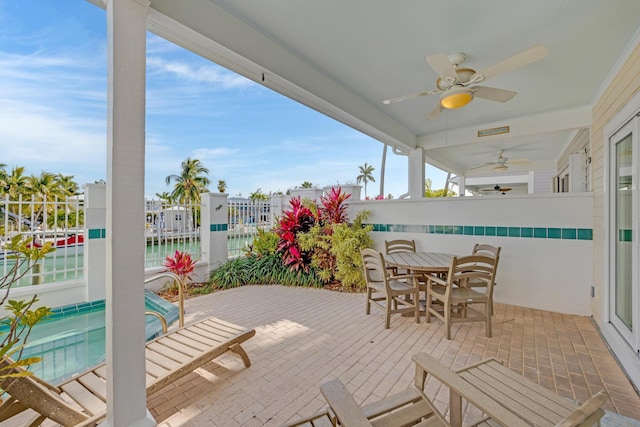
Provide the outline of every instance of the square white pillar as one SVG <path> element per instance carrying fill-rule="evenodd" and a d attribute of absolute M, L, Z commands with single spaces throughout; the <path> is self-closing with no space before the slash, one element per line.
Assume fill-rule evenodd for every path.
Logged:
<path fill-rule="evenodd" d="M 107 388 L 107 425 L 115 427 L 143 427 L 156 425 L 146 409 L 144 281 L 145 224 L 144 193 L 146 37 L 146 18 L 149 5 L 149 0 L 107 0 L 108 87 L 106 218 L 106 336 Z"/>
<path fill-rule="evenodd" d="M 425 198 L 425 157 L 423 148 L 419 147 L 409 152 L 408 159 L 408 192 L 411 199 L 420 199 Z"/>

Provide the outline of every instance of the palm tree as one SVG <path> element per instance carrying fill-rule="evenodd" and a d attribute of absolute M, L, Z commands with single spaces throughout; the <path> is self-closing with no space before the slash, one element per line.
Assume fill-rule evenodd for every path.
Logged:
<path fill-rule="evenodd" d="M 40 206 L 35 204 L 34 208 L 37 207 L 37 211 L 33 217 L 37 222 L 44 223 L 43 215 L 45 211 L 50 214 L 54 214 L 54 205 L 50 202 L 56 198 L 66 199 L 68 190 L 62 186 L 58 175 L 44 171 L 38 176 L 32 175 L 27 178 L 26 187 L 29 193 L 33 195 L 35 202 L 41 202 Z"/>
<path fill-rule="evenodd" d="M 254 201 L 264 201 L 269 200 L 269 196 L 262 191 L 260 187 L 254 192 L 250 193 L 249 197 L 249 200 Z"/>
<path fill-rule="evenodd" d="M 11 173 L 6 176 L 6 180 L 5 185 L 3 188 L 6 193 L 8 193 L 11 200 L 17 200 L 20 194 L 25 194 L 26 186 L 27 182 L 27 178 L 24 174 L 25 167 L 13 167 Z"/>
<path fill-rule="evenodd" d="M 73 196 L 78 194 L 79 187 L 77 183 L 73 179 L 73 175 L 65 175 L 60 172 L 57 176 L 57 179 L 62 192 L 68 196 Z"/>
<path fill-rule="evenodd" d="M 6 190 L 5 191 L 5 187 L 7 186 L 7 176 L 6 167 L 7 165 L 3 163 L 0 163 L 0 195 L 6 194 L 4 192 L 8 191 L 8 186 Z"/>
<path fill-rule="evenodd" d="M 362 182 L 364 184 L 365 194 L 365 199 L 367 196 L 367 182 L 375 182 L 373 175 L 373 171 L 376 169 L 372 165 L 368 165 L 365 161 L 364 165 L 359 166 L 360 173 L 361 174 L 357 176 L 356 181 L 358 184 Z"/>
<path fill-rule="evenodd" d="M 301 185 L 301 188 L 313 188 L 313 183 L 312 183 L 308 181 L 304 181 Z"/>
<path fill-rule="evenodd" d="M 167 185 L 170 185 L 172 181 L 175 182 L 173 191 L 171 193 L 172 200 L 176 200 L 180 203 L 199 203 L 201 199 L 200 194 L 208 191 L 207 187 L 210 183 L 210 179 L 203 175 L 208 175 L 209 170 L 203 166 L 200 160 L 188 158 L 181 163 L 181 171 L 180 175 L 168 175 L 165 180 Z"/>

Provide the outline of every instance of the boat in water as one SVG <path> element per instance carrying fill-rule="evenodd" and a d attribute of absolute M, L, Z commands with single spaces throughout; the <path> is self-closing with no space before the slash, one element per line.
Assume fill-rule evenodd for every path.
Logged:
<path fill-rule="evenodd" d="M 61 238 L 55 237 L 47 237 L 44 239 L 38 238 L 34 238 L 33 242 L 28 245 L 29 247 L 42 248 L 46 243 L 50 243 L 55 250 L 45 255 L 48 257 L 63 257 L 68 255 L 70 256 L 83 253 L 84 243 L 84 234 L 69 234 Z M 15 255 L 14 251 L 7 250 L 4 248 L 0 248 L 0 262 L 6 258 L 11 259 L 11 255 Z"/>

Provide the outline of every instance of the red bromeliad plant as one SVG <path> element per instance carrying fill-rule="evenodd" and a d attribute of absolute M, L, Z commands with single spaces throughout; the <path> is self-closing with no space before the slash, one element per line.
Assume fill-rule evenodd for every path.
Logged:
<path fill-rule="evenodd" d="M 165 261 L 163 265 L 167 269 L 165 271 L 171 272 L 179 276 L 182 280 L 185 285 L 187 280 L 191 280 L 191 275 L 193 272 L 195 267 L 196 261 L 192 259 L 189 253 L 185 252 L 181 252 L 176 250 L 176 251 L 173 257 L 167 256 Z"/>
<path fill-rule="evenodd" d="M 347 207 L 344 203 L 352 194 L 343 193 L 340 187 L 332 187 L 327 196 L 320 196 L 322 207 L 320 210 L 320 220 L 326 225 L 344 223 L 348 221 L 347 212 Z"/>
<path fill-rule="evenodd" d="M 280 239 L 278 244 L 277 251 L 283 254 L 283 264 L 290 266 L 292 270 L 298 271 L 303 270 L 308 273 L 310 262 L 310 254 L 300 250 L 297 241 L 297 234 L 308 232 L 315 223 L 315 218 L 311 210 L 302 204 L 300 197 L 294 197 L 290 200 L 291 210 L 285 211 L 279 222 L 279 227 L 275 230 Z"/>

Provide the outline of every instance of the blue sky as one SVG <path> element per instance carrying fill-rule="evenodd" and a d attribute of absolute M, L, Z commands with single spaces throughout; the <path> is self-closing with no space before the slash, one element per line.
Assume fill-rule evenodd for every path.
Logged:
<path fill-rule="evenodd" d="M 368 185 L 368 195 L 378 194 L 382 144 L 346 126 L 204 59 L 152 34 L 147 34 L 147 124 L 145 192 L 148 197 L 172 189 L 163 181 L 167 175 L 178 173 L 181 161 L 188 157 L 200 159 L 210 171 L 211 190 L 215 192 L 219 179 L 227 181 L 229 194 L 246 196 L 260 187 L 265 192 L 283 191 L 309 181 L 321 187 L 341 183 L 354 182 L 359 172 L 358 166 L 366 162 L 375 167 L 374 176 L 377 182 Z M 83 0 L 0 0 L 0 162 L 13 166 L 25 166 L 28 174 L 39 174 L 42 170 L 73 175 L 80 185 L 106 178 L 106 16 L 103 10 Z M 393 155 L 389 149 L 384 193 L 396 197 L 407 191 L 407 158 Z M 428 169 L 428 176 L 434 180 L 434 188 L 443 188 L 445 175 Z"/>

